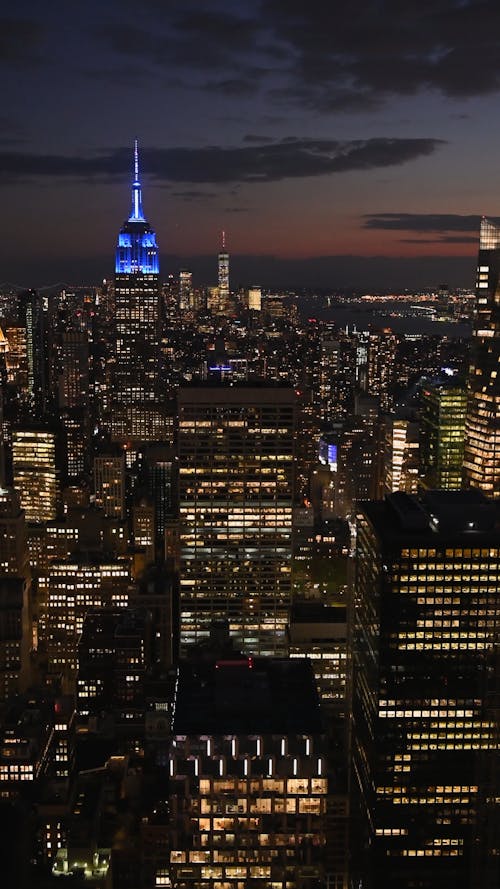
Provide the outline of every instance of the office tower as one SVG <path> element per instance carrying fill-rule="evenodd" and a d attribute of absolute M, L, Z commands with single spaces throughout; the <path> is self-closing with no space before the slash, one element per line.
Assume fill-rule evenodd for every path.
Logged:
<path fill-rule="evenodd" d="M 2 383 L 0 386 L 0 489 L 4 487 L 6 482 L 6 460 L 5 447 L 4 424 L 4 386 Z"/>
<path fill-rule="evenodd" d="M 74 676 L 77 664 L 77 645 L 87 613 L 95 609 L 108 608 L 127 608 L 129 598 L 128 591 L 131 582 L 130 561 L 126 559 L 116 559 L 105 554 L 89 553 L 74 553 L 69 559 L 58 562 L 54 561 L 47 570 L 47 596 L 43 607 L 42 622 L 44 629 L 44 642 L 48 657 L 48 669 L 51 674 L 61 674 L 70 679 Z"/>
<path fill-rule="evenodd" d="M 68 329 L 63 330 L 58 339 L 59 373 L 57 383 L 62 455 L 61 466 L 64 485 L 68 485 L 80 478 L 89 467 L 88 449 L 91 425 L 91 418 L 89 397 L 90 393 L 90 349 L 89 337 L 82 314 L 78 314 Z"/>
<path fill-rule="evenodd" d="M 132 511 L 132 530 L 135 547 L 144 550 L 145 565 L 155 560 L 155 514 L 154 505 L 147 498 L 141 497 L 138 503 L 134 504 Z"/>
<path fill-rule="evenodd" d="M 201 386 L 181 387 L 178 394 L 181 570 L 180 574 L 181 646 L 207 638 L 211 621 L 228 620 L 231 634 L 245 651 L 263 654 L 284 653 L 291 587 L 292 524 L 295 414 L 295 392 L 287 387 L 212 384 Z"/>
<path fill-rule="evenodd" d="M 21 505 L 28 522 L 42 523 L 55 518 L 57 512 L 59 488 L 56 464 L 56 437 L 54 432 L 45 427 L 13 430 L 13 464 L 14 486 L 20 495 Z"/>
<path fill-rule="evenodd" d="M 193 295 L 192 272 L 185 270 L 181 270 L 179 276 L 179 308 L 182 312 L 193 308 Z"/>
<path fill-rule="evenodd" d="M 326 884 L 326 816 L 328 785 L 325 745 L 313 675 L 308 660 L 234 658 L 179 666 L 169 762 L 169 867 L 156 875 L 157 887 L 163 875 L 169 874 L 175 887 L 195 889 L 242 889 L 246 887 L 287 889 L 309 888 Z"/>
<path fill-rule="evenodd" d="M 125 453 L 117 447 L 113 453 L 100 454 L 94 457 L 94 491 L 96 505 L 102 508 L 107 516 L 118 519 L 123 519 L 125 514 L 126 473 L 125 468 Z"/>
<path fill-rule="evenodd" d="M 9 383 L 13 384 L 19 392 L 20 396 L 23 401 L 28 397 L 28 381 L 29 377 L 27 352 L 26 333 L 26 327 L 23 325 L 17 325 L 6 327 L 6 335 L 8 343 L 8 350 L 6 355 L 7 377 Z"/>
<path fill-rule="evenodd" d="M 24 324 L 26 332 L 26 350 L 28 373 L 28 393 L 29 405 L 33 418 L 42 419 L 46 412 L 48 404 L 47 343 L 47 329 L 43 298 L 34 290 L 29 290 L 20 295 L 20 320 Z"/>
<path fill-rule="evenodd" d="M 347 417 L 352 411 L 353 406 L 356 374 L 355 360 L 356 356 L 352 343 L 346 340 L 339 340 L 326 336 L 321 339 L 320 348 L 318 389 L 320 418 L 323 422 L 327 423 Z"/>
<path fill-rule="evenodd" d="M 0 576 L 25 576 L 29 575 L 29 569 L 26 534 L 25 514 L 21 508 L 19 494 L 14 488 L 0 488 Z"/>
<path fill-rule="evenodd" d="M 30 573 L 27 548 L 25 518 L 20 506 L 19 495 L 14 489 L 0 488 L 0 703 L 5 702 L 11 694 L 27 686 L 29 678 L 29 655 L 32 645 L 32 627 L 30 603 Z"/>
<path fill-rule="evenodd" d="M 383 454 L 383 425 L 377 413 L 371 410 L 372 405 L 357 405 L 357 412 L 343 422 L 334 424 L 332 430 L 321 435 L 319 445 L 319 455 L 320 467 L 315 468 L 311 481 L 311 497 L 316 513 L 324 518 L 334 516 L 344 518 L 352 514 L 356 500 L 379 496 L 381 485 L 381 466 Z"/>
<path fill-rule="evenodd" d="M 288 650 L 290 658 L 308 657 L 311 662 L 320 699 L 323 707 L 338 713 L 345 713 L 346 707 L 347 681 L 347 609 L 345 605 L 326 606 L 318 602 L 307 602 L 301 601 L 292 606 L 289 625 L 287 630 Z"/>
<path fill-rule="evenodd" d="M 112 411 L 112 426 L 114 439 L 132 438 L 146 441 L 157 438 L 162 425 L 159 407 L 159 349 L 160 302 L 159 255 L 155 233 L 145 218 L 142 207 L 141 186 L 139 175 L 137 141 L 135 145 L 134 179 L 132 187 L 132 212 L 119 233 L 115 267 L 116 357 Z"/>
<path fill-rule="evenodd" d="M 500 601 L 500 536 L 497 506 L 479 491 L 427 492 L 421 500 L 403 493 L 391 494 L 385 501 L 361 503 L 358 510 L 357 567 L 352 655 L 353 659 L 353 783 L 355 812 L 352 885 L 388 889 L 413 886 L 423 889 L 450 889 L 459 885 L 491 885 L 470 879 L 473 851 L 487 833 L 485 823 L 500 824 L 498 774 L 492 779 L 499 748 L 498 691 L 490 687 L 498 657 Z M 498 872 L 500 837 L 490 850 Z"/>
<path fill-rule="evenodd" d="M 59 408 L 84 409 L 88 407 L 89 393 L 89 340 L 88 333 L 85 328 L 65 330 L 62 334 L 60 345 L 60 372 L 58 384 L 59 392 Z"/>
<path fill-rule="evenodd" d="M 380 398 L 380 407 L 383 412 L 389 412 L 393 409 L 396 360 L 396 351 L 397 339 L 390 329 L 375 331 L 370 331 L 368 339 L 366 392 L 370 395 Z"/>
<path fill-rule="evenodd" d="M 145 708 L 145 694 L 144 683 L 146 671 L 151 667 L 151 616 L 146 610 L 132 609 L 122 610 L 105 609 L 89 612 L 83 622 L 82 633 L 78 645 L 77 706 L 78 719 L 81 724 L 88 724 L 90 720 L 96 720 L 113 714 L 116 725 L 133 729 L 138 723 L 144 725 Z"/>
<path fill-rule="evenodd" d="M 467 393 L 465 387 L 450 382 L 427 385 L 422 389 L 421 396 L 420 426 L 421 440 L 421 465 L 422 481 L 427 488 L 458 489 L 462 487 L 462 479 L 464 456 L 464 443 L 467 401 Z"/>
<path fill-rule="evenodd" d="M 230 293 L 229 276 L 229 255 L 226 249 L 225 233 L 223 230 L 222 235 L 221 251 L 218 255 L 218 287 L 219 307 L 221 311 L 223 311 L 228 302 Z"/>
<path fill-rule="evenodd" d="M 248 304 L 248 310 L 253 311 L 260 312 L 262 307 L 262 295 L 261 288 L 257 286 L 249 287 L 247 294 Z"/>
<path fill-rule="evenodd" d="M 417 493 L 419 481 L 419 458 L 420 448 L 418 424 L 407 419 L 388 417 L 385 420 L 384 478 L 384 493 L 393 493 L 397 491 L 402 491 L 408 493 Z M 446 487 L 436 483 L 433 487 Z"/>
<path fill-rule="evenodd" d="M 177 514 L 177 501 L 178 489 L 177 485 L 178 467 L 175 451 L 172 447 L 162 444 L 151 444 L 144 451 L 144 480 L 146 489 L 154 505 L 154 518 L 157 554 L 160 555 L 164 551 L 165 543 L 165 533 L 172 520 Z"/>
<path fill-rule="evenodd" d="M 70 485 L 81 479 L 88 467 L 89 457 L 88 459 L 90 425 L 88 413 L 79 410 L 63 409 L 59 413 L 60 425 L 61 451 L 61 473 L 64 485 Z"/>
<path fill-rule="evenodd" d="M 500 268 L 500 226 L 483 217 L 481 221 L 476 290 L 476 302 L 471 359 L 467 383 L 468 399 L 465 435 L 464 480 L 466 486 L 482 489 L 488 496 L 500 496 L 500 380 L 498 373 L 500 358 L 500 313 L 498 295 Z"/>

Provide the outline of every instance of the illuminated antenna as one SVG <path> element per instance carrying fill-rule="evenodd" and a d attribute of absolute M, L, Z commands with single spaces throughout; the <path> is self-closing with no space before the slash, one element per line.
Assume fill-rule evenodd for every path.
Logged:
<path fill-rule="evenodd" d="M 135 180 L 134 178 L 135 183 L 139 183 L 139 173 L 138 150 L 138 141 L 139 140 L 135 139 L 134 148 L 134 168 Z"/>
<path fill-rule="evenodd" d="M 139 176 L 138 140 L 135 138 L 134 147 L 134 179 L 132 187 L 132 212 L 129 218 L 129 221 L 145 221 L 142 208 L 142 203 L 141 186 Z"/>
<path fill-rule="evenodd" d="M 226 231 L 222 230 L 222 250 L 225 251 L 226 247 L 225 236 L 225 232 Z"/>

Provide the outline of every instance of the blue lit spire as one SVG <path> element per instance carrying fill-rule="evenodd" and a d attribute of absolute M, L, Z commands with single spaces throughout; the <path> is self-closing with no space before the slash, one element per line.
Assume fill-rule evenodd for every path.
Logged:
<path fill-rule="evenodd" d="M 142 198 L 141 185 L 139 177 L 138 146 L 137 140 L 135 140 L 134 151 L 134 177 L 132 187 L 132 212 L 120 231 L 116 253 L 115 270 L 116 274 L 159 274 L 159 256 L 155 233 L 145 218 L 142 207 Z"/>
<path fill-rule="evenodd" d="M 144 222 L 145 218 L 143 214 L 142 205 L 142 200 L 141 185 L 139 177 L 138 146 L 138 142 L 136 138 L 134 145 L 134 179 L 132 187 L 132 212 L 129 218 L 129 222 L 138 221 Z"/>

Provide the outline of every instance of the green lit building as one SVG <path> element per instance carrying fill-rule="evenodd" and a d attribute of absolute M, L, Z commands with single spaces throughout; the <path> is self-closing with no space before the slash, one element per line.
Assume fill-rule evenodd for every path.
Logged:
<path fill-rule="evenodd" d="M 425 387 L 421 394 L 420 452 L 422 480 L 425 487 L 449 490 L 461 489 L 464 453 L 464 441 L 467 404 L 467 393 L 465 387 L 455 383 L 439 383 Z"/>

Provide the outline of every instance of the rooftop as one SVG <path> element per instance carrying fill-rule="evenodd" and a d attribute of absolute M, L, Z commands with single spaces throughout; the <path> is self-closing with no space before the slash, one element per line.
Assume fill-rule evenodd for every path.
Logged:
<path fill-rule="evenodd" d="M 449 491 L 436 490 L 426 492 L 421 496 L 411 495 L 401 492 L 389 495 L 382 501 L 364 501 L 359 504 L 360 509 L 365 513 L 380 539 L 387 544 L 414 541 L 416 545 L 422 544 L 455 543 L 474 545 L 478 538 L 482 541 L 500 544 L 499 504 L 489 499 L 477 489 Z"/>
<path fill-rule="evenodd" d="M 181 663 L 179 667 L 179 680 L 176 698 L 173 728 L 174 734 L 188 735 L 209 734 L 297 734 L 322 732 L 319 700 L 311 664 L 307 658 L 291 659 L 239 657 L 229 660 L 215 660 L 209 663 Z"/>

